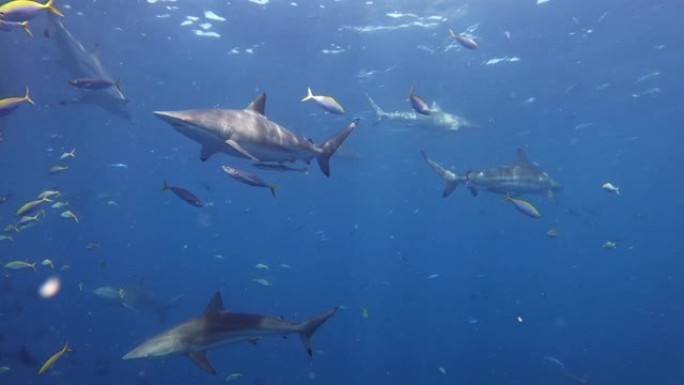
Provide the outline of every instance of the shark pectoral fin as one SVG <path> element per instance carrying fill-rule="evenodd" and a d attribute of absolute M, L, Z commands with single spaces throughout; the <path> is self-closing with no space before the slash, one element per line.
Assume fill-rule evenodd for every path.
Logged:
<path fill-rule="evenodd" d="M 203 162 L 207 160 L 213 155 L 217 152 L 215 149 L 205 145 L 201 148 L 200 158 Z"/>
<path fill-rule="evenodd" d="M 546 195 L 551 202 L 556 203 L 558 202 L 558 200 L 555 194 L 552 190 L 547 190 L 546 193 Z"/>
<path fill-rule="evenodd" d="M 455 182 L 447 182 L 444 190 L 442 196 L 444 198 L 448 197 L 456 188 L 458 184 L 454 181 Z"/>
<path fill-rule="evenodd" d="M 213 375 L 217 373 L 215 369 L 210 364 L 206 357 L 206 351 L 202 350 L 197 351 L 189 351 L 188 355 L 200 368 L 209 373 Z"/>
<path fill-rule="evenodd" d="M 247 158 L 252 160 L 255 161 L 261 161 L 256 157 L 254 156 L 245 149 L 237 142 L 231 139 L 229 139 L 224 142 L 228 145 L 233 149 Z"/>

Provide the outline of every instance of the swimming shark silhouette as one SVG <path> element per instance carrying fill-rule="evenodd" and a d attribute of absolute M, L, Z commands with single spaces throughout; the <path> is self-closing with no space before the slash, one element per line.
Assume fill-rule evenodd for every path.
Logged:
<path fill-rule="evenodd" d="M 329 162 L 331 157 L 358 124 L 358 119 L 318 146 L 302 136 L 296 134 L 268 119 L 265 115 L 266 93 L 261 93 L 244 109 L 204 109 L 177 111 L 155 111 L 155 115 L 168 123 L 182 134 L 202 144 L 200 159 L 206 162 L 213 154 L 221 152 L 230 155 L 249 159 L 258 162 L 291 162 L 302 160 L 308 163 L 311 159 L 316 158 L 322 171 L 328 177 L 330 173 Z"/>
<path fill-rule="evenodd" d="M 71 79 L 87 78 L 106 79 L 112 79 L 96 54 L 88 50 L 84 46 L 64 25 L 60 17 L 50 13 L 48 17 L 49 23 L 46 31 L 46 35 L 54 38 L 59 52 Z M 95 105 L 126 120 L 131 120 L 131 114 L 127 107 L 128 100 L 116 86 L 100 90 L 78 89 L 82 94 L 78 97 L 62 101 L 61 104 L 90 104 Z"/>
<path fill-rule="evenodd" d="M 464 183 L 474 197 L 481 191 L 485 191 L 514 196 L 525 194 L 544 194 L 555 200 L 554 193 L 563 187 L 537 166 L 531 163 L 523 150 L 518 149 L 516 162 L 511 166 L 505 166 L 475 171 L 469 171 L 464 175 L 459 176 L 448 170 L 438 163 L 429 158 L 425 153 L 421 151 L 423 158 L 446 183 L 442 197 L 448 197 L 460 183 Z"/>
<path fill-rule="evenodd" d="M 222 345 L 245 341 L 255 343 L 261 336 L 276 335 L 283 336 L 294 333 L 298 333 L 310 358 L 313 353 L 310 339 L 320 326 L 336 313 L 337 308 L 332 308 L 321 314 L 310 318 L 299 323 L 294 323 L 281 318 L 268 317 L 263 315 L 235 313 L 224 311 L 221 294 L 217 292 L 212 298 L 202 315 L 195 317 L 172 328 L 146 341 L 126 354 L 122 359 L 127 359 L 186 355 L 190 358 L 202 369 L 211 374 L 217 374 L 207 359 L 206 353 L 208 349 Z"/>
<path fill-rule="evenodd" d="M 403 123 L 409 126 L 418 126 L 426 128 L 438 129 L 447 132 L 458 132 L 461 128 L 473 126 L 470 122 L 458 116 L 444 111 L 434 101 L 431 107 L 429 115 L 420 114 L 414 111 L 401 111 L 385 112 L 378 106 L 370 96 L 366 95 L 375 114 L 377 124 L 383 121 L 394 121 Z"/>

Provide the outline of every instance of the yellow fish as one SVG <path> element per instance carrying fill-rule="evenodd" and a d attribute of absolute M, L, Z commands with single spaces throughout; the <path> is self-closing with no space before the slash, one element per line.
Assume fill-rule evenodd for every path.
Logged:
<path fill-rule="evenodd" d="M 28 202 L 20 207 L 16 212 L 16 216 L 21 217 L 35 209 L 40 205 L 45 202 L 52 202 L 54 201 L 47 199 L 49 198 L 44 198 L 40 199 Z"/>
<path fill-rule="evenodd" d="M 36 268 L 35 267 L 36 263 L 30 264 L 26 262 L 22 261 L 13 261 L 5 264 L 4 266 L 6 269 L 15 270 L 21 270 L 30 268 L 34 270 L 34 272 L 36 272 Z"/>
<path fill-rule="evenodd" d="M 271 286 L 270 282 L 265 279 L 259 278 L 261 279 L 253 279 L 252 281 L 259 284 L 263 286 Z"/>
<path fill-rule="evenodd" d="M 52 261 L 51 260 L 46 258 L 41 263 L 41 265 L 45 266 L 49 266 L 53 269 L 54 269 L 54 265 Z"/>
<path fill-rule="evenodd" d="M 78 217 L 72 211 L 68 210 L 61 213 L 61 216 L 65 218 L 71 218 L 77 223 L 79 223 Z"/>
<path fill-rule="evenodd" d="M 559 230 L 555 228 L 552 228 L 548 230 L 546 234 L 547 234 L 548 237 L 552 238 L 556 238 L 560 233 L 560 231 Z"/>
<path fill-rule="evenodd" d="M 260 263 L 256 265 L 255 264 L 255 268 L 259 269 L 270 270 L 269 266 L 265 264 L 261 263 Z"/>
<path fill-rule="evenodd" d="M 70 351 L 68 347 L 68 341 L 61 350 L 54 354 L 49 358 L 47 360 L 40 368 L 37 375 L 41 375 L 47 371 L 62 355 L 68 351 Z"/>
<path fill-rule="evenodd" d="M 244 375 L 240 372 L 230 373 L 225 379 L 225 382 L 230 382 L 236 380 Z"/>
<path fill-rule="evenodd" d="M 68 170 L 68 166 L 64 166 L 56 165 L 50 168 L 48 172 L 51 174 L 56 174 L 60 172 Z"/>
<path fill-rule="evenodd" d="M 55 197 L 61 196 L 61 192 L 60 192 L 57 190 L 46 190 L 42 192 L 37 196 L 37 199 L 49 198 L 55 196 L 57 196 Z"/>
<path fill-rule="evenodd" d="M 8 240 L 10 241 L 14 241 L 13 237 L 10 235 L 0 235 L 0 241 Z"/>
<path fill-rule="evenodd" d="M 344 109 L 333 97 L 321 95 L 314 95 L 311 88 L 307 88 L 307 95 L 300 101 L 305 102 L 309 100 L 314 100 L 316 104 L 324 110 L 331 113 L 336 114 L 344 114 Z"/>
<path fill-rule="evenodd" d="M 60 160 L 63 160 L 69 158 L 74 158 L 76 157 L 75 153 L 76 149 L 75 148 L 68 152 L 64 152 L 60 157 Z"/>
<path fill-rule="evenodd" d="M 617 245 L 617 243 L 613 241 L 605 241 L 602 247 L 606 249 L 615 249 Z"/>
<path fill-rule="evenodd" d="M 0 6 L 0 19 L 7 21 L 19 22 L 28 20 L 34 18 L 43 10 L 47 10 L 59 16 L 64 16 L 54 5 L 54 0 L 49 0 L 44 5 L 35 1 L 25 0 L 15 0 L 6 3 Z"/>
<path fill-rule="evenodd" d="M 34 105 L 36 104 L 30 99 L 29 94 L 29 89 L 30 88 L 26 87 L 26 94 L 22 97 L 9 97 L 4 99 L 0 99 L 0 117 L 9 115 L 15 111 L 22 103 L 27 102 Z M 8 3 L 4 5 L 12 4 Z M 0 14 L 0 20 L 2 17 Z"/>

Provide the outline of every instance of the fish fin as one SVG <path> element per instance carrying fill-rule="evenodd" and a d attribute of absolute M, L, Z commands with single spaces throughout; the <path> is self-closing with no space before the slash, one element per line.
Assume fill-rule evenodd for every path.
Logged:
<path fill-rule="evenodd" d="M 216 292 L 205 309 L 203 314 L 206 316 L 211 316 L 216 315 L 224 310 L 223 305 L 222 297 L 220 292 Z"/>
<path fill-rule="evenodd" d="M 558 201 L 558 200 L 555 194 L 552 190 L 551 191 L 550 189 L 546 191 L 546 195 L 551 202 L 557 203 Z"/>
<path fill-rule="evenodd" d="M 518 149 L 517 151 L 516 158 L 516 165 L 523 168 L 536 168 L 529 160 L 526 154 L 522 149 Z"/>
<path fill-rule="evenodd" d="M 29 25 L 27 21 L 25 21 L 20 24 L 22 28 L 25 32 L 25 33 L 31 37 L 33 37 L 33 35 L 29 27 Z"/>
<path fill-rule="evenodd" d="M 311 88 L 307 88 L 307 96 L 305 96 L 302 100 L 301 98 L 301 102 L 305 102 L 313 98 L 314 96 L 312 91 Z"/>
<path fill-rule="evenodd" d="M 54 0 L 50 0 L 43 6 L 46 8 L 51 12 L 59 16 L 64 17 L 64 16 L 54 5 Z"/>
<path fill-rule="evenodd" d="M 265 116 L 266 93 L 260 93 L 246 108 L 246 110 L 250 110 L 258 113 Z"/>
<path fill-rule="evenodd" d="M 270 185 L 272 186 L 268 186 L 269 190 L 270 190 L 272 195 L 274 196 L 272 197 L 276 197 L 276 191 L 279 186 L 277 185 Z"/>
<path fill-rule="evenodd" d="M 409 94 L 406 100 L 409 101 L 410 101 L 411 97 L 415 95 L 414 92 L 414 86 L 411 86 Z"/>
<path fill-rule="evenodd" d="M 120 83 L 120 79 L 117 79 L 114 84 L 116 88 L 119 92 L 121 92 Z"/>
<path fill-rule="evenodd" d="M 30 103 L 30 104 L 35 105 L 34 101 L 30 98 L 29 93 L 29 88 L 27 85 L 26 90 L 26 92 L 24 98 L 24 99 Z"/>
<path fill-rule="evenodd" d="M 451 39 L 456 39 L 458 37 L 457 33 L 456 35 L 450 27 L 449 29 L 449 33 L 448 37 Z"/>
<path fill-rule="evenodd" d="M 424 151 L 420 151 L 423 158 L 434 171 L 445 181 L 446 185 L 442 195 L 443 198 L 448 196 L 455 190 L 458 185 L 460 178 L 454 173 L 446 169 L 441 165 L 435 161 L 429 158 Z"/>
<path fill-rule="evenodd" d="M 381 109 L 374 101 L 369 95 L 365 95 L 368 99 L 370 105 L 374 112 L 376 117 L 376 121 L 373 124 L 374 126 L 378 124 L 382 121 L 383 116 L 385 115 L 385 112 L 381 110 Z"/>
<path fill-rule="evenodd" d="M 188 351 L 188 355 L 193 361 L 197 365 L 203 370 L 213 375 L 217 373 L 215 369 L 211 365 L 206 356 L 206 350 L 197 350 L 195 351 Z"/>
<path fill-rule="evenodd" d="M 254 161 L 260 161 L 259 159 L 250 153 L 245 149 L 237 142 L 235 140 L 229 139 L 224 142 L 228 145 L 233 149 L 247 158 Z"/>
<path fill-rule="evenodd" d="M 317 158 L 321 170 L 326 176 L 330 175 L 329 161 L 332 156 L 353 130 L 359 125 L 359 119 L 354 119 L 347 127 L 328 139 L 319 147 L 321 151 Z"/>
<path fill-rule="evenodd" d="M 212 155 L 216 153 L 216 151 L 212 148 L 208 146 L 203 145 L 201 149 L 200 156 L 200 160 L 204 162 L 205 161 L 209 159 Z"/>
<path fill-rule="evenodd" d="M 312 357 L 313 353 L 310 339 L 312 336 L 322 324 L 335 314 L 338 308 L 335 307 L 317 316 L 308 319 L 302 322 L 298 325 L 299 333 L 305 348 L 309 357 Z"/>

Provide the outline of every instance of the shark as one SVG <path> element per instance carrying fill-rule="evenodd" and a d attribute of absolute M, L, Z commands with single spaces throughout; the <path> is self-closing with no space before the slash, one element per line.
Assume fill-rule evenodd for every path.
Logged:
<path fill-rule="evenodd" d="M 207 350 L 219 346 L 244 341 L 256 343 L 260 337 L 272 335 L 283 336 L 295 333 L 299 334 L 309 357 L 313 355 L 311 340 L 312 335 L 317 331 L 319 327 L 335 314 L 337 307 L 332 308 L 318 315 L 297 323 L 290 322 L 280 317 L 271 317 L 263 315 L 235 313 L 224 311 L 221 293 L 216 292 L 202 314 L 169 329 L 147 340 L 123 356 L 123 360 L 142 358 L 178 356 L 186 355 L 192 360 L 203 370 L 210 374 L 217 374 L 207 358 Z"/>
<path fill-rule="evenodd" d="M 371 107 L 375 114 L 377 124 L 383 121 L 393 121 L 403 123 L 409 126 L 422 127 L 432 129 L 437 129 L 444 132 L 456 132 L 466 127 L 471 127 L 472 125 L 468 120 L 453 114 L 443 111 L 434 100 L 431 106 L 428 115 L 421 114 L 414 111 L 400 111 L 386 112 L 381 109 L 370 96 L 366 95 Z"/>
<path fill-rule="evenodd" d="M 59 52 L 71 79 L 87 78 L 106 79 L 112 79 L 97 55 L 86 48 L 64 25 L 62 20 L 54 14 L 48 14 L 48 26 L 46 30 L 46 36 L 53 37 Z M 61 101 L 62 105 L 79 104 L 95 105 L 109 112 L 126 120 L 131 120 L 132 116 L 127 105 L 128 101 L 119 88 L 115 87 L 111 87 L 101 90 L 90 90 L 78 88 L 81 96 Z"/>
<path fill-rule="evenodd" d="M 330 175 L 329 160 L 352 131 L 358 126 L 359 120 L 354 120 L 345 128 L 322 143 L 317 145 L 310 140 L 294 133 L 267 118 L 265 113 L 266 93 L 261 93 L 244 109 L 202 109 L 175 111 L 154 111 L 154 115 L 165 121 L 183 135 L 201 144 L 200 160 L 205 161 L 218 152 L 262 163 L 271 162 L 281 163 L 302 160 L 308 164 L 312 158 L 316 158 L 321 170 L 326 176 Z"/>
<path fill-rule="evenodd" d="M 142 284 L 128 284 L 117 286 L 105 286 L 99 287 L 87 292 L 92 296 L 105 305 L 119 306 L 127 308 L 134 311 L 153 313 L 158 314 L 162 322 L 165 322 L 168 310 L 181 299 L 183 295 L 176 296 L 169 300 L 165 300 L 158 298 L 143 288 Z M 84 290 L 84 286 L 80 284 L 81 290 Z"/>
<path fill-rule="evenodd" d="M 477 196 L 479 191 L 484 191 L 515 196 L 526 194 L 546 194 L 550 199 L 555 200 L 555 192 L 560 190 L 562 186 L 544 171 L 530 161 L 523 149 L 518 149 L 515 163 L 512 165 L 467 172 L 463 175 L 458 175 L 428 157 L 425 152 L 421 152 L 424 159 L 431 168 L 445 181 L 446 185 L 441 197 L 448 197 L 461 182 L 468 188 L 473 196 Z"/>

